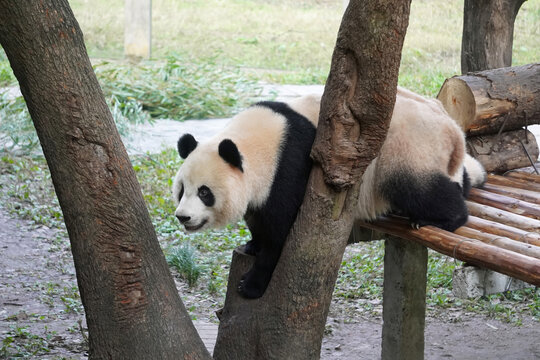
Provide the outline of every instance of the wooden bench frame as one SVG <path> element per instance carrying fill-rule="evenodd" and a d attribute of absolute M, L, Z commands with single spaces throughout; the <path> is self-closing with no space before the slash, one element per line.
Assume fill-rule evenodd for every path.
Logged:
<path fill-rule="evenodd" d="M 413 229 L 406 220 L 397 218 L 383 218 L 371 223 L 360 223 L 355 225 L 386 234 L 384 267 L 383 304 L 382 360 L 411 359 L 424 359 L 424 340 L 428 247 L 434 250 L 465 262 L 502 273 L 540 287 L 540 175 L 513 172 L 505 176 L 490 175 L 484 189 L 472 189 L 468 202 L 470 218 L 467 224 L 452 233 L 430 226 L 423 227 L 417 230 Z"/>

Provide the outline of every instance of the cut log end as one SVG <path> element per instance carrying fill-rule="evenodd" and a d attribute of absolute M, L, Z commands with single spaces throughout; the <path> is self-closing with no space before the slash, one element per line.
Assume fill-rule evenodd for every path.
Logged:
<path fill-rule="evenodd" d="M 476 101 L 471 89 L 464 80 L 454 77 L 446 80 L 441 88 L 437 98 L 443 105 L 451 117 L 456 121 L 464 132 L 476 117 Z"/>

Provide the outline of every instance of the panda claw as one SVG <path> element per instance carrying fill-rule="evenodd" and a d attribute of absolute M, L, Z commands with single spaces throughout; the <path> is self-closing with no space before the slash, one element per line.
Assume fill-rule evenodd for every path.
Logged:
<path fill-rule="evenodd" d="M 237 289 L 240 293 L 242 293 L 244 285 L 244 281 L 245 282 L 243 278 L 241 281 L 240 279 Z"/>

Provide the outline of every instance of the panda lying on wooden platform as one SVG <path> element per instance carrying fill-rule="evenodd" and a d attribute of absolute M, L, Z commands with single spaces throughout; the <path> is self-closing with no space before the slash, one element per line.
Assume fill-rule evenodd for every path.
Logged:
<path fill-rule="evenodd" d="M 315 137 L 320 105 L 320 96 L 310 95 L 293 100 L 287 104 L 279 102 L 260 102 L 235 116 L 221 132 L 206 142 L 200 144 L 188 133 L 178 140 L 178 151 L 184 161 L 174 180 L 173 195 L 177 206 L 175 215 L 189 232 L 224 226 L 244 218 L 252 234 L 252 240 L 245 245 L 245 252 L 257 256 L 254 265 L 243 277 L 238 287 L 240 294 L 248 298 L 257 298 L 263 295 L 277 263 L 285 241 L 303 199 L 311 167 L 310 150 Z M 396 212 L 409 217 L 413 226 L 433 225 L 452 232 L 467 221 L 468 214 L 464 199 L 472 186 L 482 185 L 485 180 L 485 171 L 479 163 L 465 152 L 464 134 L 438 101 L 427 99 L 399 87 L 396 102 L 387 137 L 377 158 L 372 161 L 363 176 L 357 215 L 359 219 L 370 220 L 390 212 Z"/>

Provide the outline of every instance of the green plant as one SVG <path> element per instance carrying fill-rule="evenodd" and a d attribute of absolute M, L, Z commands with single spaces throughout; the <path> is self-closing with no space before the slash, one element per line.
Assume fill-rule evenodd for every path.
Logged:
<path fill-rule="evenodd" d="M 9 88 L 2 90 L 0 88 L 0 146 L 6 149 L 17 149 L 24 153 L 29 153 L 35 149 L 39 143 L 34 126 L 31 120 L 24 100 L 22 96 L 15 96 L 11 93 Z"/>
<path fill-rule="evenodd" d="M 224 67 L 216 64 L 213 58 L 195 63 L 177 54 L 167 55 L 165 62 L 147 62 L 136 65 L 119 62 L 101 62 L 93 67 L 103 90 L 106 101 L 119 131 L 123 135 L 128 135 L 131 126 L 149 122 L 154 118 L 169 118 L 179 120 L 230 116 L 239 109 L 246 106 L 258 96 L 260 89 L 255 82 L 244 75 L 237 69 Z M 0 145 L 7 150 L 17 150 L 23 153 L 31 153 L 39 144 L 35 130 L 22 95 L 14 95 L 9 87 L 0 92 L 0 119 L 6 119 L 0 122 Z"/>
<path fill-rule="evenodd" d="M 186 234 L 174 216 L 174 205 L 170 195 L 172 180 L 181 163 L 180 159 L 175 149 L 169 149 L 159 153 L 132 157 L 132 164 L 142 189 L 143 194 L 160 243 L 166 254 L 170 254 L 174 249 L 189 244 L 192 252 L 191 265 L 197 268 L 199 275 L 193 285 L 182 289 L 187 309 L 197 302 L 193 309 L 201 316 L 221 307 L 225 295 L 232 250 L 250 240 L 250 233 L 244 222 L 228 226 L 224 229 L 207 231 L 202 233 Z M 56 199 L 47 167 L 43 157 L 36 157 L 0 156 L 0 203 L 12 213 L 49 227 L 62 229 L 64 240 L 54 239 L 55 247 L 64 250 L 68 247 L 61 212 Z M 428 264 L 427 304 L 429 311 L 436 312 L 450 307 L 487 315 L 518 324 L 521 318 L 531 316 L 540 322 L 540 289 L 530 289 L 484 298 L 464 300 L 454 298 L 451 292 L 452 271 L 459 262 L 430 250 Z M 360 309 L 369 313 L 379 313 L 381 304 L 383 276 L 384 241 L 375 241 L 367 243 L 356 244 L 347 247 L 334 292 L 334 301 L 341 309 Z M 42 283 L 36 290 L 43 293 L 42 300 L 46 303 L 50 297 L 61 297 L 66 311 L 81 311 L 75 287 L 66 289 L 56 283 Z M 185 298 L 186 294 L 191 294 L 192 298 Z"/>
<path fill-rule="evenodd" d="M 165 62 L 145 62 L 136 66 L 128 64 L 104 62 L 94 66 L 96 73 L 105 93 L 114 95 L 115 103 L 124 104 L 135 102 L 153 118 L 169 118 L 177 120 L 196 119 L 230 116 L 240 108 L 245 106 L 258 95 L 259 90 L 254 81 L 246 77 L 237 69 L 216 64 L 215 58 L 201 59 L 196 62 L 173 52 L 165 57 Z"/>
<path fill-rule="evenodd" d="M 0 358 L 7 358 L 32 357 L 41 354 L 45 354 L 50 352 L 50 341 L 55 334 L 55 332 L 50 332 L 45 325 L 44 335 L 33 334 L 28 330 L 28 326 L 21 327 L 17 326 L 12 326 L 10 330 L 3 337 L 0 349 Z"/>
<path fill-rule="evenodd" d="M 189 243 L 186 243 L 170 249 L 166 258 L 169 266 L 174 267 L 179 273 L 181 277 L 185 279 L 190 287 L 194 287 L 203 271 L 203 267 L 197 264 L 197 260 L 195 250 Z"/>
<path fill-rule="evenodd" d="M 82 314 L 84 309 L 83 308 L 77 286 L 65 286 L 63 289 L 63 293 L 60 297 L 61 301 L 64 303 L 66 312 L 70 312 L 80 314 Z"/>
<path fill-rule="evenodd" d="M 5 53 L 1 47 L 0 48 L 0 87 L 4 87 L 13 86 L 16 82 L 15 76 L 14 75 L 11 69 L 9 62 Z"/>

